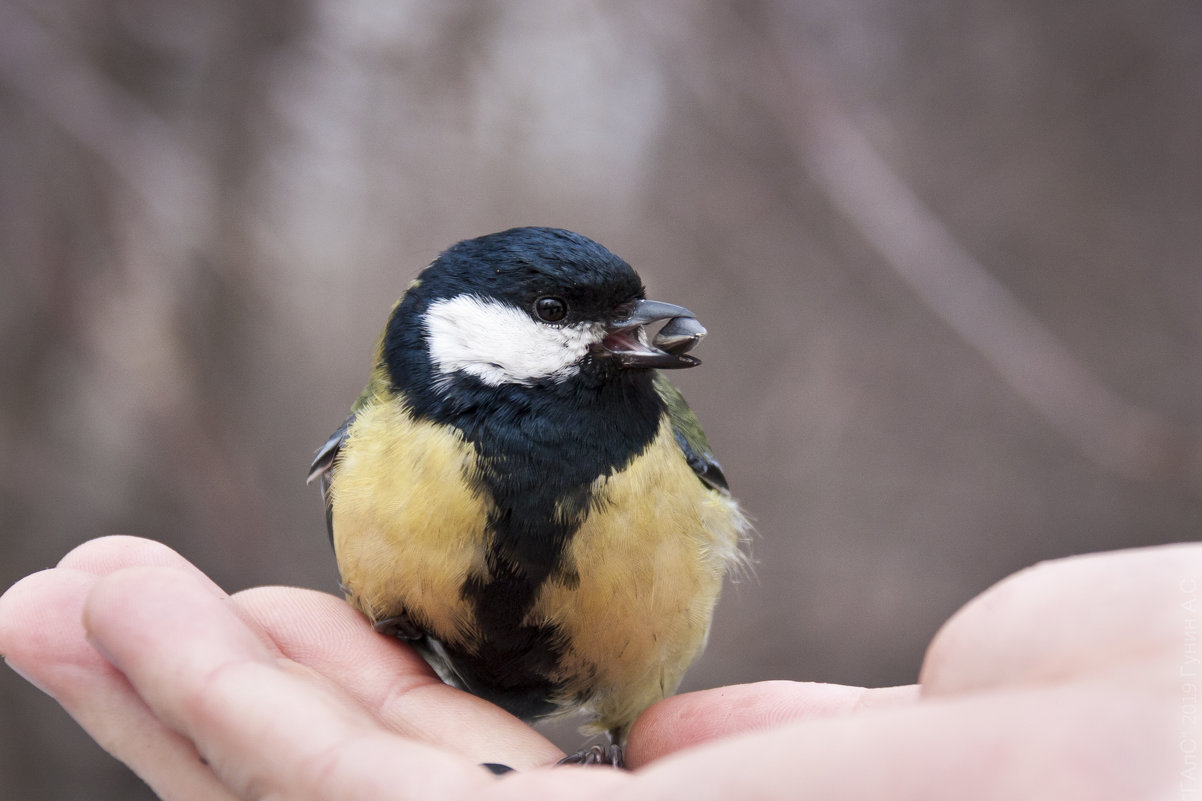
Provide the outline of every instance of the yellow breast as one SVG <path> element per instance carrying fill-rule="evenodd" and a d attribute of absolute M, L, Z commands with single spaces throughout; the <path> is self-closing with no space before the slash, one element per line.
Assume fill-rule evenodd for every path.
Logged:
<path fill-rule="evenodd" d="M 587 705 L 597 713 L 596 731 L 625 728 L 648 705 L 675 692 L 685 671 L 703 648 L 725 572 L 742 558 L 738 547 L 748 524 L 732 498 L 704 486 L 687 464 L 666 420 L 652 445 L 623 472 L 595 481 L 593 510 L 568 545 L 565 562 L 579 577 L 579 583 L 547 582 L 526 621 L 555 623 L 564 631 L 569 648 L 561 661 L 566 695 L 590 695 Z"/>
<path fill-rule="evenodd" d="M 652 444 L 623 471 L 594 481 L 589 514 L 571 538 L 562 557 L 562 571 L 539 588 L 526 619 L 515 624 L 558 627 L 565 645 L 555 679 L 563 684 L 561 702 L 568 707 L 584 704 L 596 712 L 596 730 L 624 730 L 647 705 L 674 692 L 684 673 L 704 645 L 725 571 L 740 558 L 739 544 L 747 524 L 732 498 L 704 486 L 688 465 L 665 418 Z M 444 641 L 469 647 L 479 635 L 471 605 L 463 599 L 462 587 L 468 575 L 487 576 L 488 518 L 494 504 L 476 476 L 474 448 L 450 427 L 411 420 L 398 398 L 365 405 L 347 435 L 332 485 L 333 535 L 339 568 L 351 601 L 375 621 L 405 611 L 415 622 L 437 633 Z"/>
<path fill-rule="evenodd" d="M 459 591 L 469 572 L 486 573 L 484 558 L 487 547 L 486 523 L 491 502 L 474 477 L 474 450 L 453 428 L 412 420 L 398 399 L 363 406 L 348 434 L 332 484 L 333 540 L 340 573 L 353 603 L 374 621 L 404 612 L 449 639 L 469 641 L 475 631 L 472 612 Z"/>

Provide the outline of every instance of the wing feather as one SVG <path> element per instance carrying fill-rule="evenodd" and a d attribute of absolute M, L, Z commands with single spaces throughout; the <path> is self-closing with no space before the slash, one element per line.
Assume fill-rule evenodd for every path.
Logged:
<path fill-rule="evenodd" d="M 689 464 L 700 480 L 708 486 L 724 494 L 730 494 L 729 486 L 719 463 L 714 457 L 710 445 L 698 420 L 689 407 L 680 391 L 661 374 L 657 374 L 654 381 L 655 389 L 665 404 L 676 440 Z"/>
<path fill-rule="evenodd" d="M 306 483 L 312 483 L 315 479 L 319 479 L 325 505 L 327 530 L 332 544 L 333 540 L 332 501 L 330 489 L 338 455 L 345 440 L 349 429 L 357 414 L 353 412 L 318 450 L 307 474 Z"/>

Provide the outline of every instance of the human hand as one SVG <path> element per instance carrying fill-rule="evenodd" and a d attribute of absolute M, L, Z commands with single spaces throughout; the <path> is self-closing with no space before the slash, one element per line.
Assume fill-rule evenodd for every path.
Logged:
<path fill-rule="evenodd" d="M 786 682 L 746 685 L 678 696 L 647 710 L 632 732 L 627 755 L 634 774 L 595 768 L 539 769 L 562 756 L 548 741 L 501 710 L 440 683 L 410 648 L 376 635 L 352 609 L 334 597 L 300 589 L 262 588 L 227 596 L 178 555 L 155 542 L 107 537 L 79 547 L 54 569 L 28 577 L 0 598 L 0 649 L 12 666 L 58 700 L 102 746 L 127 763 L 166 799 L 499 797 L 686 796 L 692 798 L 779 797 L 1056 798 L 1142 798 L 1177 788 L 1186 738 L 1182 716 L 1182 637 L 1198 616 L 1181 605 L 1202 585 L 1202 546 L 1180 546 L 1061 560 L 1022 572 L 984 594 L 949 621 L 929 650 L 919 686 L 879 690 Z M 520 770 L 497 779 L 477 765 L 502 761 Z"/>

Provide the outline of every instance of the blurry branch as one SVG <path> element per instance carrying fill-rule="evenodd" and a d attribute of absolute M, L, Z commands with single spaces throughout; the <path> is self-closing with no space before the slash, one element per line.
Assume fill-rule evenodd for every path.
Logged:
<path fill-rule="evenodd" d="M 1085 367 L 1069 348 L 980 263 L 883 158 L 850 117 L 824 92 L 814 90 L 812 74 L 795 48 L 777 48 L 793 85 L 806 88 L 792 105 L 782 104 L 779 111 L 798 159 L 833 204 L 919 298 L 938 317 L 990 364 L 1011 388 L 1081 453 L 1106 469 L 1133 479 L 1183 482 L 1194 492 L 1202 491 L 1202 460 L 1197 436 L 1122 398 Z"/>
<path fill-rule="evenodd" d="M 1079 452 L 1107 470 L 1131 479 L 1165 481 L 1202 494 L 1202 435 L 1125 400 L 1085 367 L 1066 345 L 981 264 L 881 156 L 852 119 L 820 82 L 821 71 L 802 54 L 804 43 L 785 19 L 774 19 L 772 3 L 757 4 L 762 17 L 752 21 L 729 12 L 721 27 L 733 53 L 762 53 L 765 60 L 750 67 L 728 67 L 716 80 L 729 82 L 721 91 L 698 83 L 696 75 L 713 75 L 712 65 L 676 64 L 675 76 L 688 86 L 720 126 L 718 100 L 723 90 L 742 97 L 773 118 L 786 137 L 797 163 L 811 176 L 830 203 L 880 255 L 887 266 L 911 288 L 924 305 L 985 359 L 1016 393 Z"/>
<path fill-rule="evenodd" d="M 1202 488 L 1196 440 L 1152 412 L 1126 401 L 1089 371 L 1058 337 L 1038 319 L 968 251 L 940 219 L 889 166 L 852 120 L 828 98 L 811 92 L 805 109 L 786 109 L 798 158 L 835 206 L 924 304 L 993 367 L 1012 389 L 1084 455 L 1109 470 L 1134 479 L 1184 479 L 1195 492 Z"/>
<path fill-rule="evenodd" d="M 84 378 L 91 405 L 101 407 L 111 438 L 153 451 L 150 464 L 163 463 L 169 454 L 187 467 L 188 479 L 181 490 L 211 532 L 219 534 L 266 527 L 249 452 L 230 445 L 231 439 L 197 378 L 188 343 L 181 341 L 179 317 L 195 272 L 204 268 L 201 256 L 214 247 L 219 192 L 209 166 L 169 122 L 89 61 L 85 47 L 39 21 L 31 10 L 10 0 L 0 0 L 0 81 L 45 116 L 110 170 L 122 192 L 109 193 L 110 217 L 88 210 L 93 225 L 110 219 L 121 280 L 90 296 L 80 305 L 87 310 L 86 330 L 78 339 L 92 368 Z"/>
<path fill-rule="evenodd" d="M 204 218 L 216 194 L 201 160 L 159 116 L 123 88 L 107 78 L 72 46 L 11 0 L 0 0 L 0 79 L 86 148 L 95 154 L 143 201 L 161 236 L 186 251 L 197 242 L 205 226 L 196 224 Z"/>

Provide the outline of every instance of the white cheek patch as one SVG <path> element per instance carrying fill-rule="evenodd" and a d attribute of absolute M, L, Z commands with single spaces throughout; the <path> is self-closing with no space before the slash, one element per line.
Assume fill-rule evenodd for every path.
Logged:
<path fill-rule="evenodd" d="M 564 380 L 578 373 L 580 362 L 591 346 L 603 338 L 604 332 L 601 324 L 587 323 L 558 327 L 537 322 L 524 311 L 502 303 L 468 295 L 432 302 L 423 319 L 431 360 L 446 377 L 461 371 L 494 386 L 511 383 L 530 384 L 543 379 Z"/>

